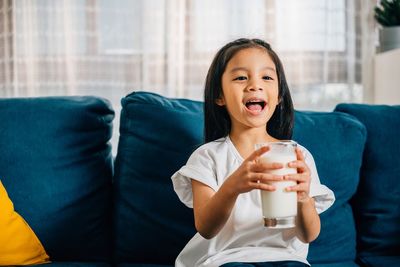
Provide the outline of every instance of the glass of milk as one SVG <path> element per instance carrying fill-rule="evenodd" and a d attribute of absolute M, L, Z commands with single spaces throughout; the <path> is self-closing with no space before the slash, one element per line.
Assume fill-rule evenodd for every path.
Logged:
<path fill-rule="evenodd" d="M 288 192 L 284 189 L 290 186 L 296 185 L 296 181 L 278 181 L 276 182 L 272 182 L 276 189 L 275 191 L 268 191 L 260 190 L 261 192 L 262 211 L 264 219 L 264 226 L 271 228 L 288 228 L 295 227 L 295 217 L 297 214 L 297 192 Z M 288 141 L 272 142 L 268 143 L 256 144 L 254 148 L 258 149 L 264 146 L 269 146 L 270 150 L 265 153 L 260 157 L 260 161 L 271 163 L 275 162 L 283 164 L 283 168 L 266 171 L 269 173 L 279 175 L 284 175 L 297 173 L 297 168 L 288 168 L 288 163 L 297 159 L 295 150 L 297 143 L 291 140 L 287 140 Z"/>

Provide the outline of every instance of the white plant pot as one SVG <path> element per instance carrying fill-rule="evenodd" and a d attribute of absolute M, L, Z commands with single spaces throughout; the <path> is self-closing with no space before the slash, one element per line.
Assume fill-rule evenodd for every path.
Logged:
<path fill-rule="evenodd" d="M 379 39 L 380 43 L 379 52 L 383 52 L 391 50 L 398 48 L 400 48 L 400 26 L 396 26 L 392 27 L 385 27 L 380 29 L 379 34 Z"/>

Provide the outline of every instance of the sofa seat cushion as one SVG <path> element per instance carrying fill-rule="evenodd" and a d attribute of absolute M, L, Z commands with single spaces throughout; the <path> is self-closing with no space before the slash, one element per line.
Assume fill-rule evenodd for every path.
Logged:
<path fill-rule="evenodd" d="M 376 256 L 364 257 L 360 257 L 359 260 L 362 266 L 368 267 L 372 267 L 391 266 L 400 266 L 400 257 L 399 255 L 397 256 Z"/>
<path fill-rule="evenodd" d="M 172 267 L 175 265 L 166 265 L 150 264 L 140 264 L 126 263 L 122 263 L 115 266 L 120 267 Z"/>
<path fill-rule="evenodd" d="M 111 148 L 108 142 L 111 136 L 114 113 L 108 101 L 95 97 L 84 97 L 72 96 L 64 97 L 14 98 L 0 99 L 0 145 L 2 156 L 0 160 L 0 176 L 17 212 L 25 219 L 39 238 L 52 261 L 62 260 L 93 261 L 111 260 L 111 203 L 112 161 Z"/>
<path fill-rule="evenodd" d="M 47 267 L 45 266 L 52 267 L 109 267 L 113 266 L 112 264 L 100 262 L 79 262 L 71 261 L 69 262 L 52 262 L 49 264 L 45 264 L 37 265 L 35 266 L 40 266 Z"/>
<path fill-rule="evenodd" d="M 350 114 L 356 117 L 366 126 L 368 134 L 364 152 L 364 156 L 359 187 L 355 196 L 352 202 L 357 228 L 357 248 L 359 257 L 374 259 L 380 259 L 376 256 L 400 256 L 400 250 L 400 140 L 400 106 L 371 105 L 361 104 L 341 104 L 336 107 L 336 110 Z M 379 266 L 400 266 L 400 260 L 394 264 L 384 264 Z M 397 258 L 387 257 L 391 260 Z"/>
<path fill-rule="evenodd" d="M 359 265 L 353 261 L 344 261 L 344 262 L 326 263 L 312 264 L 312 267 L 359 267 Z"/>
<path fill-rule="evenodd" d="M 321 221 L 321 231 L 317 239 L 310 244 L 308 259 L 312 265 L 316 264 L 342 262 L 353 262 L 356 258 L 356 240 L 355 225 L 352 211 L 349 201 L 356 191 L 359 180 L 359 172 L 361 167 L 363 150 L 366 138 L 366 128 L 355 117 L 338 112 L 298 112 L 295 113 L 295 126 L 293 139 L 303 145 L 310 151 L 314 158 L 321 183 L 326 185 L 334 192 L 336 200 L 332 207 L 320 215 Z"/>

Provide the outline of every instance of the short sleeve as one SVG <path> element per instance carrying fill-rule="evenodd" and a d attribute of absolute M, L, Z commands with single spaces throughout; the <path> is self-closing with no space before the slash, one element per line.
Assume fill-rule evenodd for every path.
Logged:
<path fill-rule="evenodd" d="M 305 161 L 307 165 L 310 169 L 311 174 L 310 193 L 310 197 L 313 197 L 315 199 L 315 203 L 316 209 L 319 214 L 323 212 L 329 208 L 335 202 L 335 197 L 333 191 L 326 186 L 321 184 L 316 167 L 316 165 L 312 155 L 306 148 L 302 147 L 303 153 L 305 157 Z"/>
<path fill-rule="evenodd" d="M 188 160 L 187 164 L 185 165 L 175 173 L 171 177 L 174 189 L 179 198 L 184 204 L 190 208 L 193 208 L 193 198 L 191 180 L 193 179 L 198 181 L 208 186 L 216 192 L 218 188 L 215 171 L 215 162 L 214 158 L 207 149 L 203 149 L 199 148 L 198 150 L 194 151 Z"/>

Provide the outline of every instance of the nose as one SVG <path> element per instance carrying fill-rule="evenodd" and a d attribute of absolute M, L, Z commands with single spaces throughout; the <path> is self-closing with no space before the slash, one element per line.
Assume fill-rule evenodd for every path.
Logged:
<path fill-rule="evenodd" d="M 261 81 L 260 81 L 256 79 L 251 79 L 248 85 L 247 90 L 250 91 L 256 91 L 261 90 L 262 92 L 263 88 L 261 84 Z"/>

